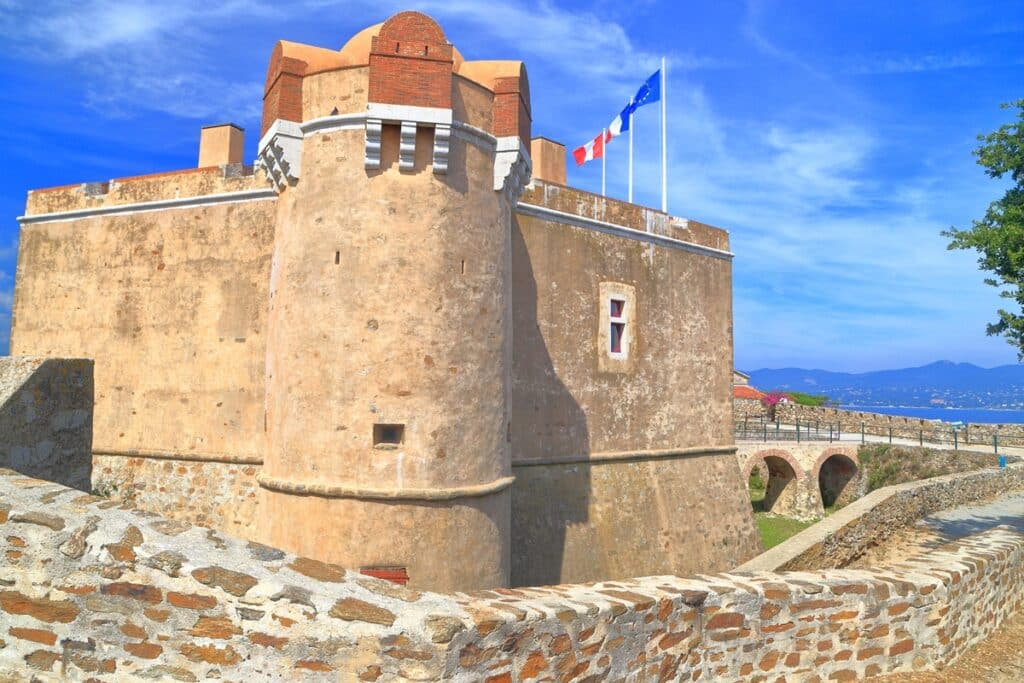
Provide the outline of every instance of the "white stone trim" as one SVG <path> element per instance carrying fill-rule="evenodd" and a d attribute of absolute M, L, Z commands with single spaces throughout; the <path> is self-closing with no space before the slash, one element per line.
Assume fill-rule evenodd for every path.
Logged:
<path fill-rule="evenodd" d="M 365 170 L 381 170 L 381 151 L 382 121 L 378 119 L 367 118 L 365 122 L 364 165 Z"/>
<path fill-rule="evenodd" d="M 439 124 L 434 127 L 433 161 L 432 162 L 434 174 L 447 174 L 450 149 L 450 141 L 452 130 L 451 125 Z"/>
<path fill-rule="evenodd" d="M 497 138 L 484 130 L 460 121 L 453 121 L 453 132 L 454 136 L 472 144 L 482 150 L 490 154 L 494 154 L 497 148 Z"/>
<path fill-rule="evenodd" d="M 278 190 L 282 190 L 286 185 L 295 183 L 301 175 L 302 142 L 304 135 L 302 127 L 295 122 L 278 119 L 270 127 L 261 139 L 258 148 L 258 156 L 260 164 Z"/>
<path fill-rule="evenodd" d="M 513 205 L 517 202 L 525 187 L 530 182 L 532 171 L 532 163 L 529 152 L 518 136 L 496 138 L 496 147 L 494 165 L 494 190 L 504 192 Z"/>
<path fill-rule="evenodd" d="M 417 123 L 414 121 L 402 121 L 400 129 L 399 162 L 399 170 L 405 172 L 409 172 L 414 169 L 417 128 Z M 444 164 L 447 165 L 447 159 Z"/>
<path fill-rule="evenodd" d="M 540 466 L 561 466 L 582 464 L 589 465 L 623 462 L 632 462 L 671 458 L 685 458 L 706 456 L 733 455 L 737 452 L 738 447 L 734 445 L 713 445 L 668 449 L 594 452 L 589 454 L 576 454 L 560 457 L 531 458 L 511 461 L 511 468 L 516 468 Z"/>
<path fill-rule="evenodd" d="M 370 102 L 367 106 L 366 117 L 394 123 L 407 122 L 413 122 L 426 125 L 452 125 L 454 119 L 452 109 L 376 103 Z"/>
<path fill-rule="evenodd" d="M 272 188 L 263 189 L 152 201 L 49 213 L 18 216 L 17 221 L 23 225 L 50 222 L 62 222 L 100 216 L 138 213 L 212 205 L 276 199 L 278 193 Z"/>
<path fill-rule="evenodd" d="M 367 170 L 376 170 L 380 169 L 379 127 L 385 123 L 398 123 L 400 128 L 399 170 L 403 172 L 411 172 L 414 168 L 417 129 L 421 126 L 434 128 L 434 142 L 432 152 L 432 165 L 434 173 L 442 175 L 447 173 L 451 131 L 454 120 L 452 109 L 376 103 L 371 102 L 367 104 L 366 121 L 367 132 L 364 165 Z"/>
<path fill-rule="evenodd" d="M 366 500 L 401 500 L 440 501 L 480 497 L 497 494 L 514 484 L 515 476 L 502 477 L 483 484 L 449 487 L 411 488 L 382 488 L 343 484 L 331 484 L 315 481 L 309 482 L 274 476 L 261 472 L 257 474 L 257 482 L 262 488 L 283 493 L 306 496 L 310 495 L 329 498 L 346 498 Z"/>
<path fill-rule="evenodd" d="M 661 246 L 680 250 L 724 260 L 731 260 L 735 255 L 731 252 L 696 244 L 657 234 L 647 232 L 586 217 L 571 214 L 541 206 L 519 202 L 516 208 L 517 213 L 547 221 L 595 231 Z"/>
<path fill-rule="evenodd" d="M 332 115 L 318 118 L 299 124 L 304 136 L 316 133 L 327 133 L 336 130 L 357 130 L 363 128 L 368 117 L 363 113 L 353 113 L 349 114 Z"/>

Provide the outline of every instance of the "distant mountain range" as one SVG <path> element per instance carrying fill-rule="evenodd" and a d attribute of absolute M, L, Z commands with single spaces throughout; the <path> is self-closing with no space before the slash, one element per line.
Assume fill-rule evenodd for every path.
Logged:
<path fill-rule="evenodd" d="M 797 391 L 826 395 L 835 402 L 846 405 L 877 406 L 921 406 L 967 408 L 1024 408 L 1024 364 L 1008 365 L 987 369 L 972 364 L 940 361 L 919 367 L 859 373 L 844 373 L 796 368 L 763 369 L 750 372 L 750 384 L 761 390 Z"/>

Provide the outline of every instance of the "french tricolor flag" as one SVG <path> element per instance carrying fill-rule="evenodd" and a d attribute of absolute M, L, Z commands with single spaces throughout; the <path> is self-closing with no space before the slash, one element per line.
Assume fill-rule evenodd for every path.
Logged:
<path fill-rule="evenodd" d="M 626 107 L 611 123 L 608 128 L 589 142 L 573 151 L 573 155 L 578 166 L 582 166 L 585 162 L 603 157 L 605 144 L 611 140 L 629 129 L 629 119 L 630 107 Z"/>
<path fill-rule="evenodd" d="M 629 130 L 629 122 L 632 109 L 632 102 L 618 114 L 609 125 L 607 131 L 606 142 Z"/>
<path fill-rule="evenodd" d="M 664 96 L 665 84 L 665 58 L 661 59 L 661 68 L 650 76 L 642 85 L 620 113 L 610 122 L 609 126 L 587 143 L 573 150 L 572 154 L 578 166 L 595 159 L 602 159 L 601 186 L 601 195 L 605 197 L 605 147 L 609 141 L 625 132 L 629 132 L 628 177 L 627 192 L 628 202 L 633 203 L 633 150 L 631 125 L 633 115 L 640 107 L 657 102 L 661 103 L 661 187 L 662 193 L 661 210 L 667 213 L 667 140 L 666 109 Z"/>
<path fill-rule="evenodd" d="M 637 108 L 660 100 L 660 87 L 661 71 L 659 70 L 650 76 L 644 83 L 622 111 L 612 120 L 607 129 L 586 144 L 574 150 L 573 155 L 578 165 L 603 156 L 605 143 L 629 130 L 630 118 Z"/>
<path fill-rule="evenodd" d="M 604 144 L 609 138 L 604 130 L 595 137 L 595 138 L 583 145 L 573 150 L 573 156 L 578 166 L 582 165 L 588 161 L 600 158 L 604 155 Z"/>

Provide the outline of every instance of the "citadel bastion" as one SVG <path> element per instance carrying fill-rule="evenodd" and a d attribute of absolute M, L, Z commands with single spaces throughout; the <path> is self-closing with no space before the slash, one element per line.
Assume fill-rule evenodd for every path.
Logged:
<path fill-rule="evenodd" d="M 404 11 L 356 35 L 340 51 L 280 41 L 270 54 L 257 167 L 239 164 L 242 131 L 233 125 L 204 128 L 197 169 L 32 191 L 23 217 L 11 335 L 11 354 L 93 359 L 95 395 L 91 485 L 131 498 L 139 507 L 366 573 L 399 577 L 418 589 L 457 590 L 724 570 L 752 557 L 760 548 L 732 438 L 732 346 L 731 255 L 726 231 L 565 186 L 565 148 L 534 133 L 526 67 L 517 61 L 466 61 L 430 17 Z"/>

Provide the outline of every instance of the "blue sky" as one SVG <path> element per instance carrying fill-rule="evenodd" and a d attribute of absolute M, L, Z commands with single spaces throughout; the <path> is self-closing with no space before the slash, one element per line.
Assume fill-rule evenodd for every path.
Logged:
<path fill-rule="evenodd" d="M 194 166 L 200 125 L 231 119 L 247 129 L 247 159 L 255 156 L 263 81 L 269 52 L 278 37 L 337 49 L 358 30 L 406 7 L 433 14 L 467 59 L 524 59 L 531 78 L 535 132 L 576 146 L 598 133 L 665 55 L 668 60 L 670 212 L 730 229 L 734 253 L 736 365 L 745 369 L 797 366 L 853 371 L 909 366 L 944 358 L 990 366 L 1017 361 L 1009 344 L 983 334 L 1001 300 L 983 281 L 972 253 L 947 251 L 939 232 L 950 225 L 965 226 L 1005 189 L 974 164 L 975 136 L 1011 119 L 998 103 L 1024 97 L 1024 1 L 828 2 L 808 1 L 575 3 L 448 0 L 289 0 L 56 2 L 0 0 L 0 28 L 6 48 L 0 62 L 0 138 L 7 166 L 0 192 L 0 352 L 6 351 L 18 227 L 28 189 Z M 658 107 L 644 107 L 636 118 L 636 201 L 659 205 Z M 626 145 L 623 137 L 608 145 L 609 195 L 626 196 Z M 599 191 L 600 166 L 570 169 L 570 184 Z"/>

